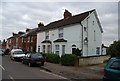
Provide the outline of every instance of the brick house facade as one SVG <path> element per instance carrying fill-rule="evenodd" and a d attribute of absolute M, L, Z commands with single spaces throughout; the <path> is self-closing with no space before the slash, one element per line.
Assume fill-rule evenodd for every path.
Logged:
<path fill-rule="evenodd" d="M 26 29 L 26 30 L 25 34 L 24 32 L 18 32 L 18 34 L 13 33 L 13 36 L 7 39 L 7 48 L 12 49 L 17 48 L 18 49 L 22 49 L 24 51 L 31 52 L 35 52 L 36 48 L 37 32 L 36 34 L 36 32 L 38 28 L 33 28 L 35 29 Z"/>

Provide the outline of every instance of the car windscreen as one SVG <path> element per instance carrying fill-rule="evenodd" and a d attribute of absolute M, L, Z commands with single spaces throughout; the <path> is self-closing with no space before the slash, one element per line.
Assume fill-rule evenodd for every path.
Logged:
<path fill-rule="evenodd" d="M 23 51 L 15 51 L 12 53 L 17 54 L 23 54 Z"/>
<path fill-rule="evenodd" d="M 31 58 L 41 58 L 43 56 L 40 54 L 32 54 Z"/>
<path fill-rule="evenodd" d="M 115 69 L 120 70 L 120 61 L 116 61 L 112 63 L 110 67 L 111 69 Z"/>

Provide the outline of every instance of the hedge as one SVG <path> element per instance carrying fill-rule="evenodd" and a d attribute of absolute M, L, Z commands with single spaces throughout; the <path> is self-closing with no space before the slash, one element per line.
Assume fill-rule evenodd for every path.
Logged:
<path fill-rule="evenodd" d="M 42 54 L 46 59 L 47 62 L 55 63 L 59 64 L 60 63 L 60 59 L 59 55 L 51 53 L 52 54 Z"/>
<path fill-rule="evenodd" d="M 77 59 L 77 56 L 74 54 L 65 54 L 61 56 L 61 64 L 67 66 L 74 66 Z"/>

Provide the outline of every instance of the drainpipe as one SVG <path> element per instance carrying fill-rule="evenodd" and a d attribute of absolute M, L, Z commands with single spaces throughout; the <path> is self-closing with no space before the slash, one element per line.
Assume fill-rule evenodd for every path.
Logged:
<path fill-rule="evenodd" d="M 82 26 L 82 57 L 83 55 L 83 41 L 84 43 L 83 38 L 83 26 L 81 22 L 80 21 L 80 25 Z"/>

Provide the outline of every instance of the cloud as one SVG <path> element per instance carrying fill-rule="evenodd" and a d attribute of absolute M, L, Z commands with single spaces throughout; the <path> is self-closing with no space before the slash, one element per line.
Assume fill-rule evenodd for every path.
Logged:
<path fill-rule="evenodd" d="M 97 13 L 104 31 L 103 36 L 103 43 L 106 43 L 104 44 L 109 45 L 112 41 L 117 40 L 118 32 L 118 3 L 116 2 L 2 2 L 2 13 L 1 17 L 2 21 L 2 25 L 3 37 L 1 38 L 0 39 L 7 39 L 10 35 L 11 37 L 12 32 L 25 31 L 26 28 L 35 28 L 39 22 L 43 22 L 45 25 L 49 23 L 63 18 L 63 15 L 64 9 L 68 9 L 72 14 L 73 15 L 79 14 L 85 11 L 91 10 L 92 9 L 96 9 Z M 8 30 L 10 31 L 7 31 Z"/>

